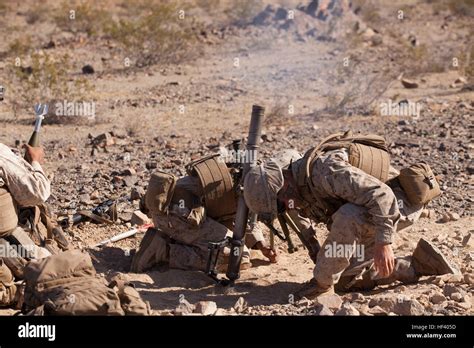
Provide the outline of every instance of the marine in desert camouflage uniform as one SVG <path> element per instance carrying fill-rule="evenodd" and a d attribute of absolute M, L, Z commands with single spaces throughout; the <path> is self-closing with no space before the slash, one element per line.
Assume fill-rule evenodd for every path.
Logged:
<path fill-rule="evenodd" d="M 44 151 L 40 148 L 36 148 L 26 145 L 27 152 L 32 163 L 29 163 L 19 156 L 13 153 L 11 149 L 0 143 L 0 188 L 10 194 L 18 208 L 32 207 L 36 205 L 44 203 L 50 194 L 50 183 L 43 170 L 41 164 L 44 160 Z M 9 257 L 9 255 L 0 255 L 0 306 L 6 306 L 14 304 L 17 300 L 18 293 L 11 270 L 4 263 L 3 257 Z M 8 231 L 3 231 L 0 236 L 2 238 L 7 238 L 17 226 Z M 2 211 L 1 219 L 8 218 L 4 216 L 5 211 Z M 41 252 L 48 254 L 46 250 L 41 249 Z M 2 254 L 6 249 L 2 248 Z M 9 224 L 9 221 L 4 222 Z"/>
<path fill-rule="evenodd" d="M 142 272 L 158 264 L 167 264 L 171 268 L 187 270 L 205 270 L 209 253 L 208 246 L 209 242 L 219 242 L 231 233 L 233 220 L 219 221 L 206 215 L 206 209 L 202 202 L 202 194 L 199 179 L 191 176 L 186 176 L 178 179 L 168 214 L 154 213 L 152 217 L 155 228 L 148 231 L 144 237 L 137 253 L 134 257 L 131 270 L 135 272 Z M 244 255 L 244 268 L 250 266 L 249 249 L 255 248 L 261 250 L 272 262 L 276 262 L 276 253 L 267 246 L 259 222 L 246 234 L 246 244 L 247 248 Z"/>
<path fill-rule="evenodd" d="M 208 246 L 209 242 L 218 242 L 231 235 L 235 216 L 230 216 L 225 219 L 220 219 L 215 216 L 210 216 L 203 202 L 203 194 L 199 179 L 194 176 L 185 176 L 177 180 L 169 211 L 167 214 L 153 213 L 152 217 L 156 230 L 150 230 L 145 236 L 133 261 L 131 270 L 135 272 L 141 272 L 159 263 L 168 264 L 170 268 L 189 270 L 205 270 L 209 254 Z M 264 225 L 260 222 L 256 222 L 253 226 L 249 226 L 245 238 L 245 246 L 242 264 L 242 268 L 248 268 L 250 264 L 249 249 L 257 249 L 273 263 L 277 261 L 277 253 L 268 246 L 263 235 Z M 309 252 L 311 258 L 315 261 L 319 247 L 311 221 L 300 216 L 297 211 L 292 210 L 290 215 L 301 231 L 302 236 L 308 236 L 307 244 L 313 246 Z M 283 167 L 287 166 L 292 160 L 299 158 L 299 154 L 294 150 L 285 150 L 275 155 L 275 160 Z M 221 266 L 225 265 L 225 260 L 221 260 Z"/>
<path fill-rule="evenodd" d="M 448 273 L 454 271 L 437 249 L 421 239 L 412 257 L 395 257 L 391 246 L 395 231 L 413 224 L 420 216 L 423 206 L 414 206 L 409 203 L 403 190 L 393 181 L 386 184 L 349 163 L 348 150 L 342 148 L 326 152 L 316 159 L 311 169 L 311 178 L 315 192 L 310 200 L 302 198 L 296 179 L 303 163 L 302 159 L 293 163 L 290 170 L 281 170 L 275 162 L 268 161 L 260 166 L 253 168 L 246 178 L 244 186 L 244 195 L 249 208 L 256 213 L 276 213 L 277 201 L 286 206 L 290 204 L 295 205 L 301 213 L 316 222 L 325 222 L 329 230 L 329 234 L 319 253 L 314 270 L 314 278 L 305 285 L 297 295 L 301 297 L 314 298 L 322 294 L 334 292 L 334 285 L 340 290 L 370 289 L 380 284 L 386 284 L 398 280 L 405 282 L 414 282 L 422 275 Z M 334 252 L 334 245 L 352 248 L 352 252 L 341 254 Z M 357 245 L 364 246 L 363 258 L 356 258 L 354 253 Z"/>

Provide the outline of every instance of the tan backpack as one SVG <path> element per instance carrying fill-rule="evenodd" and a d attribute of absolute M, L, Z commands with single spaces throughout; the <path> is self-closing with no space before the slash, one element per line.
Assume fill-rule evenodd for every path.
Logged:
<path fill-rule="evenodd" d="M 159 213 L 167 213 L 169 206 L 171 202 L 176 185 L 177 178 L 172 174 L 166 173 L 161 171 L 157 171 L 152 174 L 145 196 L 145 206 L 148 211 L 148 216 Z"/>
<path fill-rule="evenodd" d="M 85 252 L 77 250 L 69 250 L 38 261 L 31 262 L 25 267 L 24 274 L 26 285 L 24 299 L 25 310 L 33 310 L 33 314 L 60 315 L 124 315 L 119 298 L 115 291 L 107 286 L 105 280 L 97 277 L 90 256 Z"/>
<path fill-rule="evenodd" d="M 237 207 L 237 200 L 235 192 L 233 179 L 225 162 L 219 154 L 212 154 L 196 160 L 186 165 L 187 174 L 198 177 L 200 182 L 203 193 L 204 203 L 206 210 L 206 214 L 216 220 L 226 220 L 235 215 Z"/>
<path fill-rule="evenodd" d="M 406 194 L 409 201 L 415 205 L 424 205 L 441 194 L 440 187 L 433 172 L 428 164 L 419 162 L 401 170 L 398 179 L 403 190 Z"/>
<path fill-rule="evenodd" d="M 353 166 L 358 168 L 384 182 L 388 180 L 390 165 L 390 158 L 385 140 L 383 137 L 376 135 L 354 135 L 349 131 L 344 133 L 338 133 L 331 135 L 324 139 L 315 147 L 308 150 L 305 154 L 300 165 L 295 173 L 298 189 L 305 201 L 310 202 L 316 200 L 320 209 L 314 207 L 310 208 L 317 219 L 324 222 L 334 212 L 332 207 L 327 201 L 320 199 L 316 194 L 312 194 L 315 190 L 311 180 L 312 167 L 317 158 L 326 152 L 343 148 L 347 149 L 349 154 L 349 163 Z"/>

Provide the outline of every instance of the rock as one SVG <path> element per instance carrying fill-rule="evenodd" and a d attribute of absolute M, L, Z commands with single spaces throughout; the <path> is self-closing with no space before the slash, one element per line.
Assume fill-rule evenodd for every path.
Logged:
<path fill-rule="evenodd" d="M 82 67 L 82 73 L 85 74 L 94 74 L 95 71 L 94 68 L 90 65 L 89 64 Z"/>
<path fill-rule="evenodd" d="M 174 314 L 177 315 L 184 315 L 193 313 L 193 312 L 195 309 L 195 305 L 189 303 L 187 300 L 183 299 L 182 299 L 177 307 L 174 311 Z"/>
<path fill-rule="evenodd" d="M 463 275 L 459 273 L 455 274 L 444 274 L 440 276 L 443 282 L 446 283 L 459 283 L 463 281 Z"/>
<path fill-rule="evenodd" d="M 373 46 L 377 46 L 383 43 L 383 39 L 382 35 L 378 34 L 374 34 L 370 39 L 371 43 Z"/>
<path fill-rule="evenodd" d="M 92 140 L 92 144 L 99 147 L 105 147 L 110 146 L 115 144 L 115 140 L 113 136 L 109 133 L 103 133 L 96 137 Z"/>
<path fill-rule="evenodd" d="M 399 315 L 422 315 L 424 312 L 424 307 L 416 300 L 412 299 L 406 295 L 398 294 L 388 294 L 372 298 L 369 303 L 369 307 L 379 307 L 383 309 L 386 313 L 393 312 Z"/>
<path fill-rule="evenodd" d="M 375 31 L 371 28 L 367 28 L 363 33 L 362 35 L 364 39 L 365 40 L 367 41 L 372 39 L 372 37 L 376 34 Z"/>
<path fill-rule="evenodd" d="M 454 293 L 459 292 L 458 288 L 455 286 L 451 284 L 445 284 L 444 289 L 443 287 L 443 292 L 445 296 L 449 297 Z"/>
<path fill-rule="evenodd" d="M 458 221 L 460 218 L 459 214 L 458 214 L 454 212 L 449 212 L 448 215 L 451 221 Z"/>
<path fill-rule="evenodd" d="M 360 293 L 356 292 L 352 293 L 349 293 L 344 296 L 348 301 L 353 302 L 357 302 L 361 303 L 366 302 L 366 299 L 364 295 Z"/>
<path fill-rule="evenodd" d="M 424 209 L 420 217 L 423 218 L 427 218 L 433 220 L 435 220 L 436 219 L 436 215 L 435 210 L 431 209 Z"/>
<path fill-rule="evenodd" d="M 443 214 L 439 220 L 437 221 L 440 223 L 446 223 L 450 221 L 450 216 L 447 214 Z"/>
<path fill-rule="evenodd" d="M 360 314 L 358 310 L 349 303 L 347 302 L 345 302 L 342 306 L 335 314 L 337 316 L 359 316 Z"/>
<path fill-rule="evenodd" d="M 418 83 L 412 80 L 407 79 L 403 78 L 401 80 L 402 85 L 406 88 L 409 89 L 418 88 Z"/>
<path fill-rule="evenodd" d="M 388 315 L 388 312 L 384 310 L 384 309 L 379 306 L 375 306 L 371 308 L 368 311 L 369 314 L 376 316 Z"/>
<path fill-rule="evenodd" d="M 441 276 L 435 276 L 437 277 L 432 277 L 431 283 L 440 287 L 442 287 L 446 284 L 445 283 Z"/>
<path fill-rule="evenodd" d="M 449 236 L 445 233 L 440 233 L 432 240 L 436 241 L 441 242 L 445 241 L 448 237 Z"/>
<path fill-rule="evenodd" d="M 294 304 L 297 306 L 307 307 L 312 305 L 313 303 L 314 302 L 310 300 L 304 297 L 304 298 Z"/>
<path fill-rule="evenodd" d="M 418 315 L 423 315 L 425 314 L 425 310 L 423 306 L 417 300 L 413 299 L 408 299 L 410 300 L 405 300 L 397 302 L 396 306 L 395 306 L 393 311 L 395 314 L 402 315 L 411 315 L 409 316 Z"/>
<path fill-rule="evenodd" d="M 453 293 L 450 296 L 451 299 L 457 302 L 461 302 L 463 299 L 463 295 L 461 293 L 457 292 Z"/>
<path fill-rule="evenodd" d="M 322 316 L 332 316 L 334 315 L 332 311 L 326 306 L 322 304 L 317 304 L 315 308 L 315 315 Z"/>
<path fill-rule="evenodd" d="M 145 194 L 145 192 L 143 188 L 141 187 L 132 187 L 130 197 L 132 201 L 141 199 Z"/>
<path fill-rule="evenodd" d="M 124 170 L 121 175 L 125 176 L 129 176 L 136 175 L 136 170 L 133 168 L 128 168 Z"/>
<path fill-rule="evenodd" d="M 201 301 L 196 304 L 195 308 L 194 313 L 198 313 L 207 316 L 215 314 L 217 310 L 217 305 L 215 302 L 211 301 Z"/>
<path fill-rule="evenodd" d="M 470 273 L 466 273 L 464 276 L 464 282 L 469 285 L 473 285 L 474 283 L 474 274 Z"/>
<path fill-rule="evenodd" d="M 446 297 L 443 294 L 439 293 L 435 293 L 430 297 L 430 301 L 435 304 L 439 304 L 445 301 L 446 301 Z"/>
<path fill-rule="evenodd" d="M 397 302 L 397 299 L 395 295 L 391 294 L 387 294 L 385 295 L 380 296 L 376 297 L 373 297 L 369 302 L 369 307 L 375 307 L 377 306 L 381 308 L 388 313 L 388 312 L 392 311 L 395 306 Z"/>
<path fill-rule="evenodd" d="M 241 313 L 247 309 L 248 305 L 244 298 L 243 297 L 239 297 L 239 298 L 234 305 L 233 308 L 237 313 Z"/>
<path fill-rule="evenodd" d="M 228 316 L 229 314 L 225 309 L 219 308 L 218 308 L 216 312 L 215 311 L 214 316 Z"/>
<path fill-rule="evenodd" d="M 332 310 L 337 310 L 341 307 L 342 303 L 342 300 L 340 296 L 336 294 L 331 294 L 329 295 L 323 295 L 316 298 L 315 302 L 317 303 L 325 306 Z"/>
<path fill-rule="evenodd" d="M 82 194 L 78 196 L 79 202 L 83 204 L 92 204 L 92 202 L 89 194 Z"/>
<path fill-rule="evenodd" d="M 122 181 L 125 186 L 129 187 L 133 187 L 138 181 L 138 177 L 134 175 L 130 175 L 132 176 L 128 176 L 122 177 Z"/>
<path fill-rule="evenodd" d="M 96 200 L 100 199 L 101 195 L 100 195 L 99 191 L 96 190 L 94 191 L 90 194 L 90 199 L 92 200 Z"/>
<path fill-rule="evenodd" d="M 456 302 L 456 306 L 463 308 L 461 309 L 467 310 L 471 309 L 472 305 L 470 302 L 458 302 L 457 304 Z"/>
<path fill-rule="evenodd" d="M 146 165 L 146 168 L 150 170 L 151 169 L 156 169 L 158 165 L 158 163 L 156 162 L 146 162 L 145 167 Z"/>
<path fill-rule="evenodd" d="M 136 211 L 134 211 L 131 217 L 131 219 L 130 221 L 132 225 L 138 225 L 138 226 L 151 223 L 150 222 L 150 219 L 142 212 L 138 210 Z"/>
<path fill-rule="evenodd" d="M 275 20 L 283 20 L 288 18 L 288 10 L 282 7 L 279 7 L 276 11 L 274 17 Z"/>

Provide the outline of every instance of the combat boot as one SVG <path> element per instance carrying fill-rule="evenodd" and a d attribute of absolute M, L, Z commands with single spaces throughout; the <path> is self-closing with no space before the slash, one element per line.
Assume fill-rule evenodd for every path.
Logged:
<path fill-rule="evenodd" d="M 310 300 L 313 300 L 320 296 L 325 295 L 330 295 L 335 293 L 333 286 L 328 287 L 322 287 L 314 278 L 307 282 L 296 292 L 295 297 L 296 300 L 300 300 L 304 297 Z"/>
<path fill-rule="evenodd" d="M 417 275 L 421 276 L 430 275 L 440 275 L 450 273 L 458 273 L 459 271 L 450 263 L 436 246 L 426 240 L 421 238 L 418 243 L 416 248 L 413 253 L 412 260 L 412 264 Z"/>
<path fill-rule="evenodd" d="M 140 273 L 145 271 L 156 265 L 168 262 L 169 260 L 169 249 L 168 242 L 165 236 L 157 230 L 153 228 L 149 228 L 145 234 L 140 244 L 139 250 L 136 253 L 133 258 L 130 271 L 134 273 Z"/>

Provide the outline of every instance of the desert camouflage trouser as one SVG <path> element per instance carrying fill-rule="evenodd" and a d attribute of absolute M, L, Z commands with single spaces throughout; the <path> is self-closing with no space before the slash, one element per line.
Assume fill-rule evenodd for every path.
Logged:
<path fill-rule="evenodd" d="M 12 274 L 10 270 L 0 259 L 0 306 L 7 306 L 11 305 L 15 303 L 17 287 L 14 283 L 14 279 Z"/>
<path fill-rule="evenodd" d="M 322 287 L 329 287 L 336 284 L 336 290 L 347 291 L 352 291 L 366 289 L 371 289 L 378 285 L 389 284 L 397 280 L 407 283 L 416 281 L 417 277 L 411 264 L 411 256 L 395 257 L 395 269 L 390 277 L 378 280 L 373 271 L 373 261 L 375 241 L 375 229 L 368 219 L 368 214 L 366 208 L 348 203 L 340 207 L 332 216 L 332 223 L 329 228 L 330 232 L 318 255 L 317 262 L 314 271 L 314 277 Z M 412 225 L 419 217 L 423 207 L 410 207 L 404 195 L 394 189 L 394 192 L 399 200 L 400 209 L 402 216 L 397 226 L 398 230 Z"/>
<path fill-rule="evenodd" d="M 188 270 L 198 270 L 205 271 L 209 254 L 208 243 L 222 241 L 224 238 L 232 233 L 230 229 L 224 225 L 208 217 L 201 222 L 199 226 L 195 226 L 170 213 L 169 215 L 157 215 L 154 219 L 155 227 L 173 240 L 168 244 L 169 248 L 169 267 L 174 268 Z M 250 256 L 247 248 L 244 248 L 242 263 L 249 263 Z"/>

